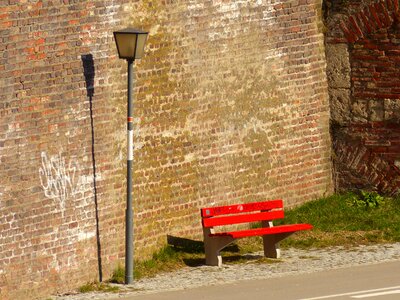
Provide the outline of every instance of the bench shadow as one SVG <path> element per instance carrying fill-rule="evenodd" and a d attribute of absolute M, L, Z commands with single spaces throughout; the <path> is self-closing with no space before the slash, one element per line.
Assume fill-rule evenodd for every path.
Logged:
<path fill-rule="evenodd" d="M 177 237 L 169 235 L 167 235 L 167 241 L 168 245 L 173 247 L 176 251 L 180 252 L 191 253 L 204 253 L 204 244 L 202 241 L 198 241 L 185 238 Z"/>
<path fill-rule="evenodd" d="M 239 255 L 225 255 L 225 257 L 223 252 L 222 254 L 224 264 L 225 263 L 235 263 L 241 261 L 251 262 L 252 261 L 257 261 L 264 258 L 264 256 L 260 255 L 253 254 Z"/>
<path fill-rule="evenodd" d="M 197 267 L 205 265 L 205 258 L 193 258 L 191 259 L 183 259 L 183 262 L 189 267 Z"/>
<path fill-rule="evenodd" d="M 196 258 L 197 257 L 189 258 L 184 258 L 183 260 L 186 265 L 190 267 L 196 267 L 200 266 L 205 265 L 205 260 L 204 253 L 205 253 L 203 241 L 198 241 L 190 239 L 168 235 L 167 236 L 167 242 L 169 246 L 173 247 L 174 250 L 178 252 L 190 254 L 202 254 L 202 257 Z M 227 262 L 234 262 L 242 259 L 248 256 L 238 255 L 232 255 L 232 253 L 239 253 L 239 248 L 236 244 L 232 244 L 223 249 L 223 253 L 229 253 L 229 255 L 225 257 L 223 254 L 223 260 Z"/>
<path fill-rule="evenodd" d="M 190 239 L 167 235 L 167 241 L 168 245 L 172 247 L 176 252 L 192 254 L 200 254 L 204 253 L 204 243 L 201 241 L 192 240 Z M 187 266 L 193 267 L 197 267 L 205 264 L 205 258 L 198 258 L 192 257 L 194 258 L 184 258 L 183 261 Z"/>

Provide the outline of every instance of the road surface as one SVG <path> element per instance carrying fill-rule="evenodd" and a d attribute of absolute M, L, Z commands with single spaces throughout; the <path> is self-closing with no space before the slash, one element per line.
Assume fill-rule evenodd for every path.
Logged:
<path fill-rule="evenodd" d="M 130 300 L 178 300 L 182 299 L 193 300 L 268 300 L 272 299 L 293 300 L 321 300 L 319 299 L 350 300 L 362 299 L 371 300 L 400 300 L 400 261 L 347 268 L 337 269 L 307 274 L 260 280 L 240 281 L 232 284 L 216 285 L 178 291 L 165 292 L 154 294 L 131 296 L 117 299 Z"/>

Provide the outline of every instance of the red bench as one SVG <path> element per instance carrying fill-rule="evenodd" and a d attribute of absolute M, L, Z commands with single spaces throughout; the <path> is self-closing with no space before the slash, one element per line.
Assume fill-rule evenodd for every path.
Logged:
<path fill-rule="evenodd" d="M 280 258 L 279 242 L 297 231 L 313 229 L 311 224 L 293 224 L 289 225 L 273 226 L 272 220 L 280 219 L 284 217 L 283 204 L 283 200 L 273 200 L 271 201 L 259 202 L 216 207 L 202 208 L 201 211 L 206 261 L 206 265 L 217 266 L 222 266 L 222 260 L 220 251 L 227 246 L 232 243 L 235 239 L 253 236 L 263 236 L 264 256 L 272 258 Z M 261 221 L 261 228 L 243 230 L 237 231 L 215 232 L 214 227 L 219 226 L 231 225 L 245 223 L 258 222 Z"/>

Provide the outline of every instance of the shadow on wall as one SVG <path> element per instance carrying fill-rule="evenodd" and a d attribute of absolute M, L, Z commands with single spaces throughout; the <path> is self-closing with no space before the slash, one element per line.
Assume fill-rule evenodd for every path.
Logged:
<path fill-rule="evenodd" d="M 89 98 L 90 110 L 91 130 L 92 144 L 92 155 L 93 177 L 94 198 L 95 204 L 96 232 L 97 242 L 98 269 L 99 271 L 99 280 L 101 283 L 103 278 L 102 271 L 101 246 L 100 238 L 99 225 L 98 200 L 97 196 L 96 175 L 96 166 L 95 153 L 94 149 L 95 145 L 94 126 L 93 109 L 94 84 L 95 70 L 93 56 L 92 54 L 86 54 L 81 56 L 82 61 L 85 80 L 87 93 L 87 97 Z"/>

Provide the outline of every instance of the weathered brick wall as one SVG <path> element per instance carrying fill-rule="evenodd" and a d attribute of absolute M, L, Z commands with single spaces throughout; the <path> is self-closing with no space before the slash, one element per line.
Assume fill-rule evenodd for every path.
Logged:
<path fill-rule="evenodd" d="M 400 16 L 399 4 L 398 0 L 388 1 L 327 1 L 327 57 L 328 65 L 327 69 L 331 101 L 333 141 L 335 154 L 335 169 L 337 185 L 339 189 L 359 188 L 376 190 L 391 195 L 398 193 L 400 185 L 400 171 L 399 167 L 400 143 L 399 127 L 400 113 L 400 82 L 399 78 L 400 44 L 399 20 Z"/>
<path fill-rule="evenodd" d="M 38 298 L 51 292 L 66 290 L 99 278 L 99 257 L 103 277 L 107 277 L 124 256 L 124 229 L 126 140 L 126 62 L 117 59 L 111 31 L 130 25 L 139 26 L 150 31 L 145 57 L 135 65 L 135 152 L 134 175 L 135 254 L 137 259 L 145 258 L 165 242 L 166 234 L 192 238 L 200 238 L 199 208 L 207 205 L 281 198 L 290 206 L 332 192 L 329 111 L 321 15 L 321 1 L 279 1 L 0 1 L 0 53 L 0 162 L 0 297 L 6 299 Z"/>

